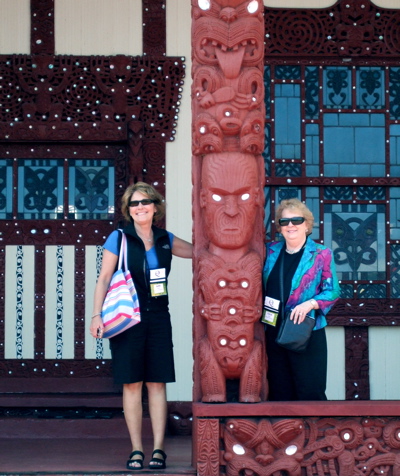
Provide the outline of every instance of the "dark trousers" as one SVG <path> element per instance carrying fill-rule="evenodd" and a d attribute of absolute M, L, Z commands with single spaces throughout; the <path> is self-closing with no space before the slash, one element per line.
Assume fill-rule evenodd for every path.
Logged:
<path fill-rule="evenodd" d="M 325 328 L 313 331 L 308 347 L 304 353 L 297 353 L 287 350 L 275 343 L 275 339 L 279 330 L 271 326 L 267 326 L 266 337 L 266 345 L 268 361 L 268 368 L 267 377 L 269 385 L 269 400 L 273 401 L 316 400 L 327 400 L 325 393 L 326 388 L 327 368 L 327 346 Z"/>

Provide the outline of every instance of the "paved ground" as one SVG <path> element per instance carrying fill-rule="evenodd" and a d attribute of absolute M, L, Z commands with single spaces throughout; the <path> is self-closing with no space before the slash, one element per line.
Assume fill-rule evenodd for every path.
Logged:
<path fill-rule="evenodd" d="M 125 467 L 130 451 L 129 439 L 109 438 L 29 438 L 1 438 L 1 427 L 0 429 L 0 475 L 36 475 L 85 475 L 140 474 L 140 471 L 127 471 Z M 141 474 L 185 475 L 192 475 L 197 474 L 191 466 L 191 436 L 173 436 L 166 439 L 167 469 L 156 473 L 147 469 Z M 145 468 L 150 459 L 152 450 L 152 440 L 145 440 Z"/>

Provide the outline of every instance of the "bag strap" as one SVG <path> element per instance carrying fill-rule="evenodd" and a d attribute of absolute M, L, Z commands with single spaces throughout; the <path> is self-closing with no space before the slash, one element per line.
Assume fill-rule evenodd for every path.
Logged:
<path fill-rule="evenodd" d="M 122 265 L 122 262 L 124 262 L 125 270 L 126 272 L 127 268 L 126 264 L 127 266 L 126 240 L 126 236 L 121 229 L 118 229 L 122 236 L 121 237 L 121 243 L 120 247 L 118 265 L 118 269 L 121 269 Z"/>
<path fill-rule="evenodd" d="M 284 258 L 285 256 L 283 252 L 282 255 L 280 258 L 280 269 L 279 276 L 280 294 L 280 298 L 282 305 L 282 312 L 284 315 L 284 287 L 283 289 L 284 283 L 283 277 L 284 265 Z"/>

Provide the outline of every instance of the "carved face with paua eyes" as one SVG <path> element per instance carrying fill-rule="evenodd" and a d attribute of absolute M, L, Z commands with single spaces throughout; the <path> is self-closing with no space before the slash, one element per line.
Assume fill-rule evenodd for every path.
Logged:
<path fill-rule="evenodd" d="M 259 203 L 258 172 L 254 155 L 235 152 L 226 152 L 218 154 L 209 154 L 204 157 L 202 169 L 202 188 L 200 194 L 200 203 L 204 211 L 203 215 L 208 236 L 212 244 L 218 247 L 232 250 L 247 246 L 253 234 L 255 218 Z"/>
<path fill-rule="evenodd" d="M 191 403 L 181 402 L 171 402 L 168 407 L 168 429 L 171 435 L 184 436 L 190 436 L 192 433 L 192 423 L 193 419 L 192 412 Z"/>

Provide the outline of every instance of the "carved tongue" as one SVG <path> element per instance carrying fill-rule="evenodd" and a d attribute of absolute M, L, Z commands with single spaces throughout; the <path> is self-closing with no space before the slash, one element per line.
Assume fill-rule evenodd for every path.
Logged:
<path fill-rule="evenodd" d="M 226 78 L 232 79 L 236 78 L 239 74 L 245 52 L 245 48 L 243 47 L 235 51 L 225 52 L 220 49 L 221 48 L 216 48 L 216 55 L 219 62 L 221 68 Z"/>

